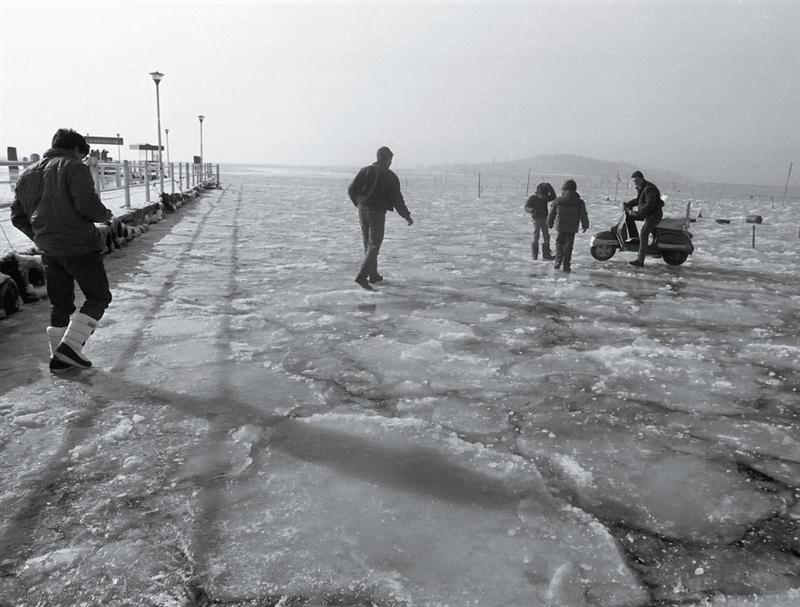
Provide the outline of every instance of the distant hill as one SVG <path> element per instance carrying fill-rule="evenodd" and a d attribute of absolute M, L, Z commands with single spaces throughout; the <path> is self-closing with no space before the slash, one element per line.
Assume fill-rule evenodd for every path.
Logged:
<path fill-rule="evenodd" d="M 539 155 L 529 158 L 509 161 L 482 163 L 467 163 L 439 165 L 428 168 L 452 172 L 465 170 L 499 174 L 526 174 L 530 168 L 532 175 L 553 175 L 578 178 L 582 176 L 615 179 L 618 171 L 621 179 L 626 182 L 634 170 L 641 170 L 646 178 L 658 182 L 678 183 L 685 184 L 692 180 L 686 176 L 670 171 L 652 169 L 621 161 L 609 161 L 590 158 L 576 155 L 560 154 L 556 155 Z"/>

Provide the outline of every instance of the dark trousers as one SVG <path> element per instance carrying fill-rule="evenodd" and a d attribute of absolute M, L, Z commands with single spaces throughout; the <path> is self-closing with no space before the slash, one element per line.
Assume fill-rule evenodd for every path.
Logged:
<path fill-rule="evenodd" d="M 371 278 L 377 278 L 378 274 L 377 264 L 377 260 L 384 237 L 386 210 L 360 205 L 358 206 L 364 252 L 364 258 L 361 267 L 357 276 L 358 279 Z"/>
<path fill-rule="evenodd" d="M 533 218 L 533 232 L 532 249 L 538 250 L 540 235 L 542 239 L 543 247 L 549 250 L 550 242 L 550 236 L 546 217 L 541 218 Z"/>
<path fill-rule="evenodd" d="M 573 248 L 576 234 L 571 232 L 565 232 L 559 231 L 557 233 L 555 249 L 555 265 L 558 266 L 562 265 L 566 268 L 570 267 Z"/>
<path fill-rule="evenodd" d="M 654 228 L 663 218 L 663 211 L 659 208 L 652 214 L 646 217 L 640 232 L 640 239 L 638 255 L 638 260 L 643 263 L 644 261 L 649 238 Z"/>
<path fill-rule="evenodd" d="M 86 298 L 79 311 L 97 320 L 101 318 L 112 299 L 101 253 L 97 251 L 77 256 L 67 257 L 56 257 L 46 254 L 42 255 L 47 291 L 51 306 L 50 325 L 63 328 L 69 324 L 70 317 L 76 309 L 75 304 L 74 282 L 76 282 Z"/>

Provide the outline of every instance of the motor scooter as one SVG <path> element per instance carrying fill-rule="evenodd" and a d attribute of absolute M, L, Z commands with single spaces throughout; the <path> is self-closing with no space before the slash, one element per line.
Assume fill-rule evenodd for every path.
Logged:
<path fill-rule="evenodd" d="M 661 257 L 667 264 L 677 266 L 683 264 L 694 250 L 692 240 L 693 236 L 689 229 L 691 203 L 687 203 L 685 218 L 672 218 L 664 217 L 653 229 L 646 251 L 647 256 Z M 618 250 L 633 252 L 639 252 L 639 238 L 637 233 L 633 238 L 629 237 L 627 223 L 629 211 L 624 208 L 622 215 L 617 224 L 606 231 L 597 232 L 592 238 L 590 251 L 592 256 L 599 261 L 605 261 L 611 259 Z"/>

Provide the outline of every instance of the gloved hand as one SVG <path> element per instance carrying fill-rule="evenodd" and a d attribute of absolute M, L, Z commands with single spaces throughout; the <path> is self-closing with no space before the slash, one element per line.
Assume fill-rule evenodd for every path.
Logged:
<path fill-rule="evenodd" d="M 409 226 L 413 225 L 414 221 L 411 217 L 406 218 L 407 224 Z"/>

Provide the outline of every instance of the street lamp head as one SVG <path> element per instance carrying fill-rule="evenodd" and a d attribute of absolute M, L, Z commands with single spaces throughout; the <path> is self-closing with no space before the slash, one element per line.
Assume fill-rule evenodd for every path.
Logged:
<path fill-rule="evenodd" d="M 198 115 L 198 116 L 200 123 L 202 123 L 205 117 L 204 115 Z"/>
<path fill-rule="evenodd" d="M 151 73 L 150 74 L 156 84 L 157 86 L 164 76 L 165 75 L 157 71 L 155 71 Z"/>

